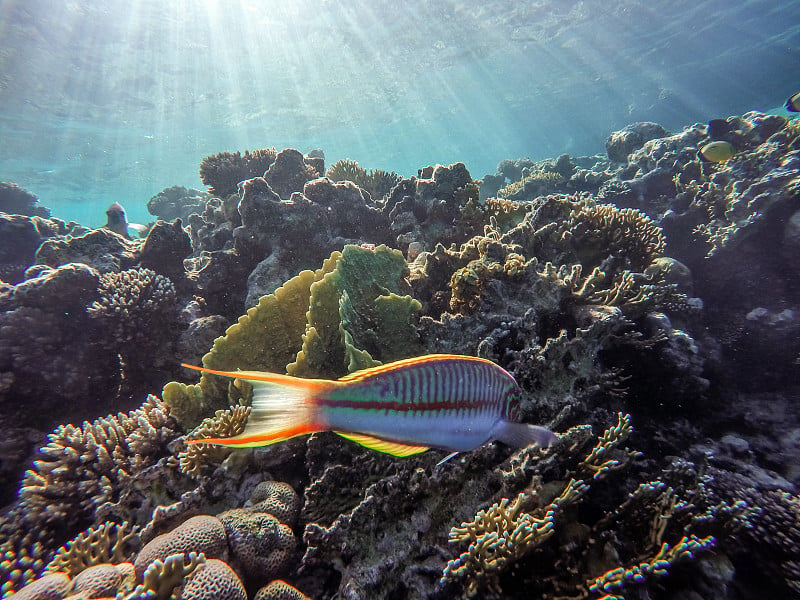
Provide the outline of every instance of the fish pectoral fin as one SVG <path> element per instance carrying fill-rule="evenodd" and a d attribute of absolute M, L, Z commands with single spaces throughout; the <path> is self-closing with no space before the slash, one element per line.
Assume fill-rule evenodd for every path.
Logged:
<path fill-rule="evenodd" d="M 430 448 L 426 446 L 413 446 L 385 440 L 362 434 L 350 433 L 335 431 L 338 435 L 363 446 L 377 451 L 401 457 L 409 456 L 421 453 L 426 451 Z"/>
<path fill-rule="evenodd" d="M 557 442 L 559 438 L 549 430 L 539 426 L 521 423 L 516 423 L 504 420 L 500 420 L 493 428 L 491 437 L 513 447 L 522 448 L 535 444 L 541 447 L 548 447 Z"/>

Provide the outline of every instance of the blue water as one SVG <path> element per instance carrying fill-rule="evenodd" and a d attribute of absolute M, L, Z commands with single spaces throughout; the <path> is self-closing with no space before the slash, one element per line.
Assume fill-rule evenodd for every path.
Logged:
<path fill-rule="evenodd" d="M 36 194 L 55 216 L 97 226 L 104 222 L 104 209 L 114 200 L 124 204 L 131 221 L 150 221 L 145 205 L 150 196 L 171 185 L 202 187 L 197 171 L 201 158 L 212 153 L 268 147 L 323 148 L 328 164 L 347 156 L 367 168 L 383 168 L 408 177 L 427 164 L 464 161 L 475 178 L 494 171 L 499 160 L 526 156 L 535 160 L 567 152 L 574 155 L 602 153 L 607 134 L 634 121 L 651 120 L 673 129 L 715 117 L 774 108 L 797 89 L 800 66 L 800 2 L 703 0 L 475 1 L 406 1 L 108 0 L 104 1 L 0 0 L 0 180 L 15 182 Z"/>

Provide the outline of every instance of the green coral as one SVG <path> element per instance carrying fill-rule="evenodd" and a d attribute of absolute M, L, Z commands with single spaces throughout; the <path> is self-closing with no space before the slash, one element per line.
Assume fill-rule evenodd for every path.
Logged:
<path fill-rule="evenodd" d="M 421 349 L 414 324 L 415 316 L 422 306 L 408 294 L 407 267 L 401 252 L 382 246 L 376 248 L 348 245 L 340 252 L 334 252 L 317 271 L 305 271 L 287 282 L 273 294 L 265 296 L 218 339 L 202 361 L 206 368 L 218 370 L 257 370 L 291 374 L 295 376 L 337 378 L 349 372 L 420 353 Z M 163 398 L 175 417 L 186 428 L 195 427 L 205 417 L 238 401 L 243 394 L 233 383 L 218 377 L 203 374 L 197 386 L 171 382 L 163 389 Z"/>
<path fill-rule="evenodd" d="M 410 296 L 402 293 L 409 287 L 405 280 L 408 270 L 402 254 L 385 246 L 371 248 L 349 245 L 336 257 L 336 268 L 311 287 L 311 300 L 306 331 L 303 337 L 303 345 L 296 361 L 287 367 L 287 372 L 293 376 L 337 378 L 347 373 L 387 362 L 419 353 L 421 349 L 413 323 L 415 313 L 421 309 L 421 304 Z"/>

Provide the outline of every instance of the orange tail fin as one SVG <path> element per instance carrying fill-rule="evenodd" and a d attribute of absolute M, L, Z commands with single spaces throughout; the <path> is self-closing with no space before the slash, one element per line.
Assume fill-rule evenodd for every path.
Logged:
<path fill-rule="evenodd" d="M 252 409 L 243 433 L 230 438 L 212 438 L 187 440 L 188 443 L 209 443 L 238 448 L 254 447 L 274 444 L 300 435 L 327 430 L 327 424 L 320 417 L 316 399 L 338 383 L 326 380 L 297 378 L 291 376 L 255 371 L 219 371 L 182 363 L 184 367 L 210 374 L 246 380 L 253 386 Z"/>

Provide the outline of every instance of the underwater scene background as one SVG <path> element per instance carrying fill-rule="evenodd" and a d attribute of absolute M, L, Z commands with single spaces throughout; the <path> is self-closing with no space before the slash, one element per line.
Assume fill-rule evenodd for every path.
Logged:
<path fill-rule="evenodd" d="M 304 2 L 60 2 L 4 0 L 0 4 L 0 592 L 4 598 L 234 599 L 751 599 L 800 597 L 800 195 L 800 2 Z M 236 449 L 201 441 L 230 439 L 267 418 L 247 378 L 229 379 L 180 366 L 288 374 L 286 381 L 331 380 L 414 356 L 413 386 L 430 391 L 409 414 L 458 419 L 472 410 L 433 405 L 468 381 L 435 379 L 432 353 L 480 357 L 501 366 L 520 386 L 504 416 L 554 431 L 557 442 L 518 448 L 494 441 L 450 457 L 447 444 L 408 456 L 360 437 L 343 438 L 305 421 L 282 443 Z"/>

